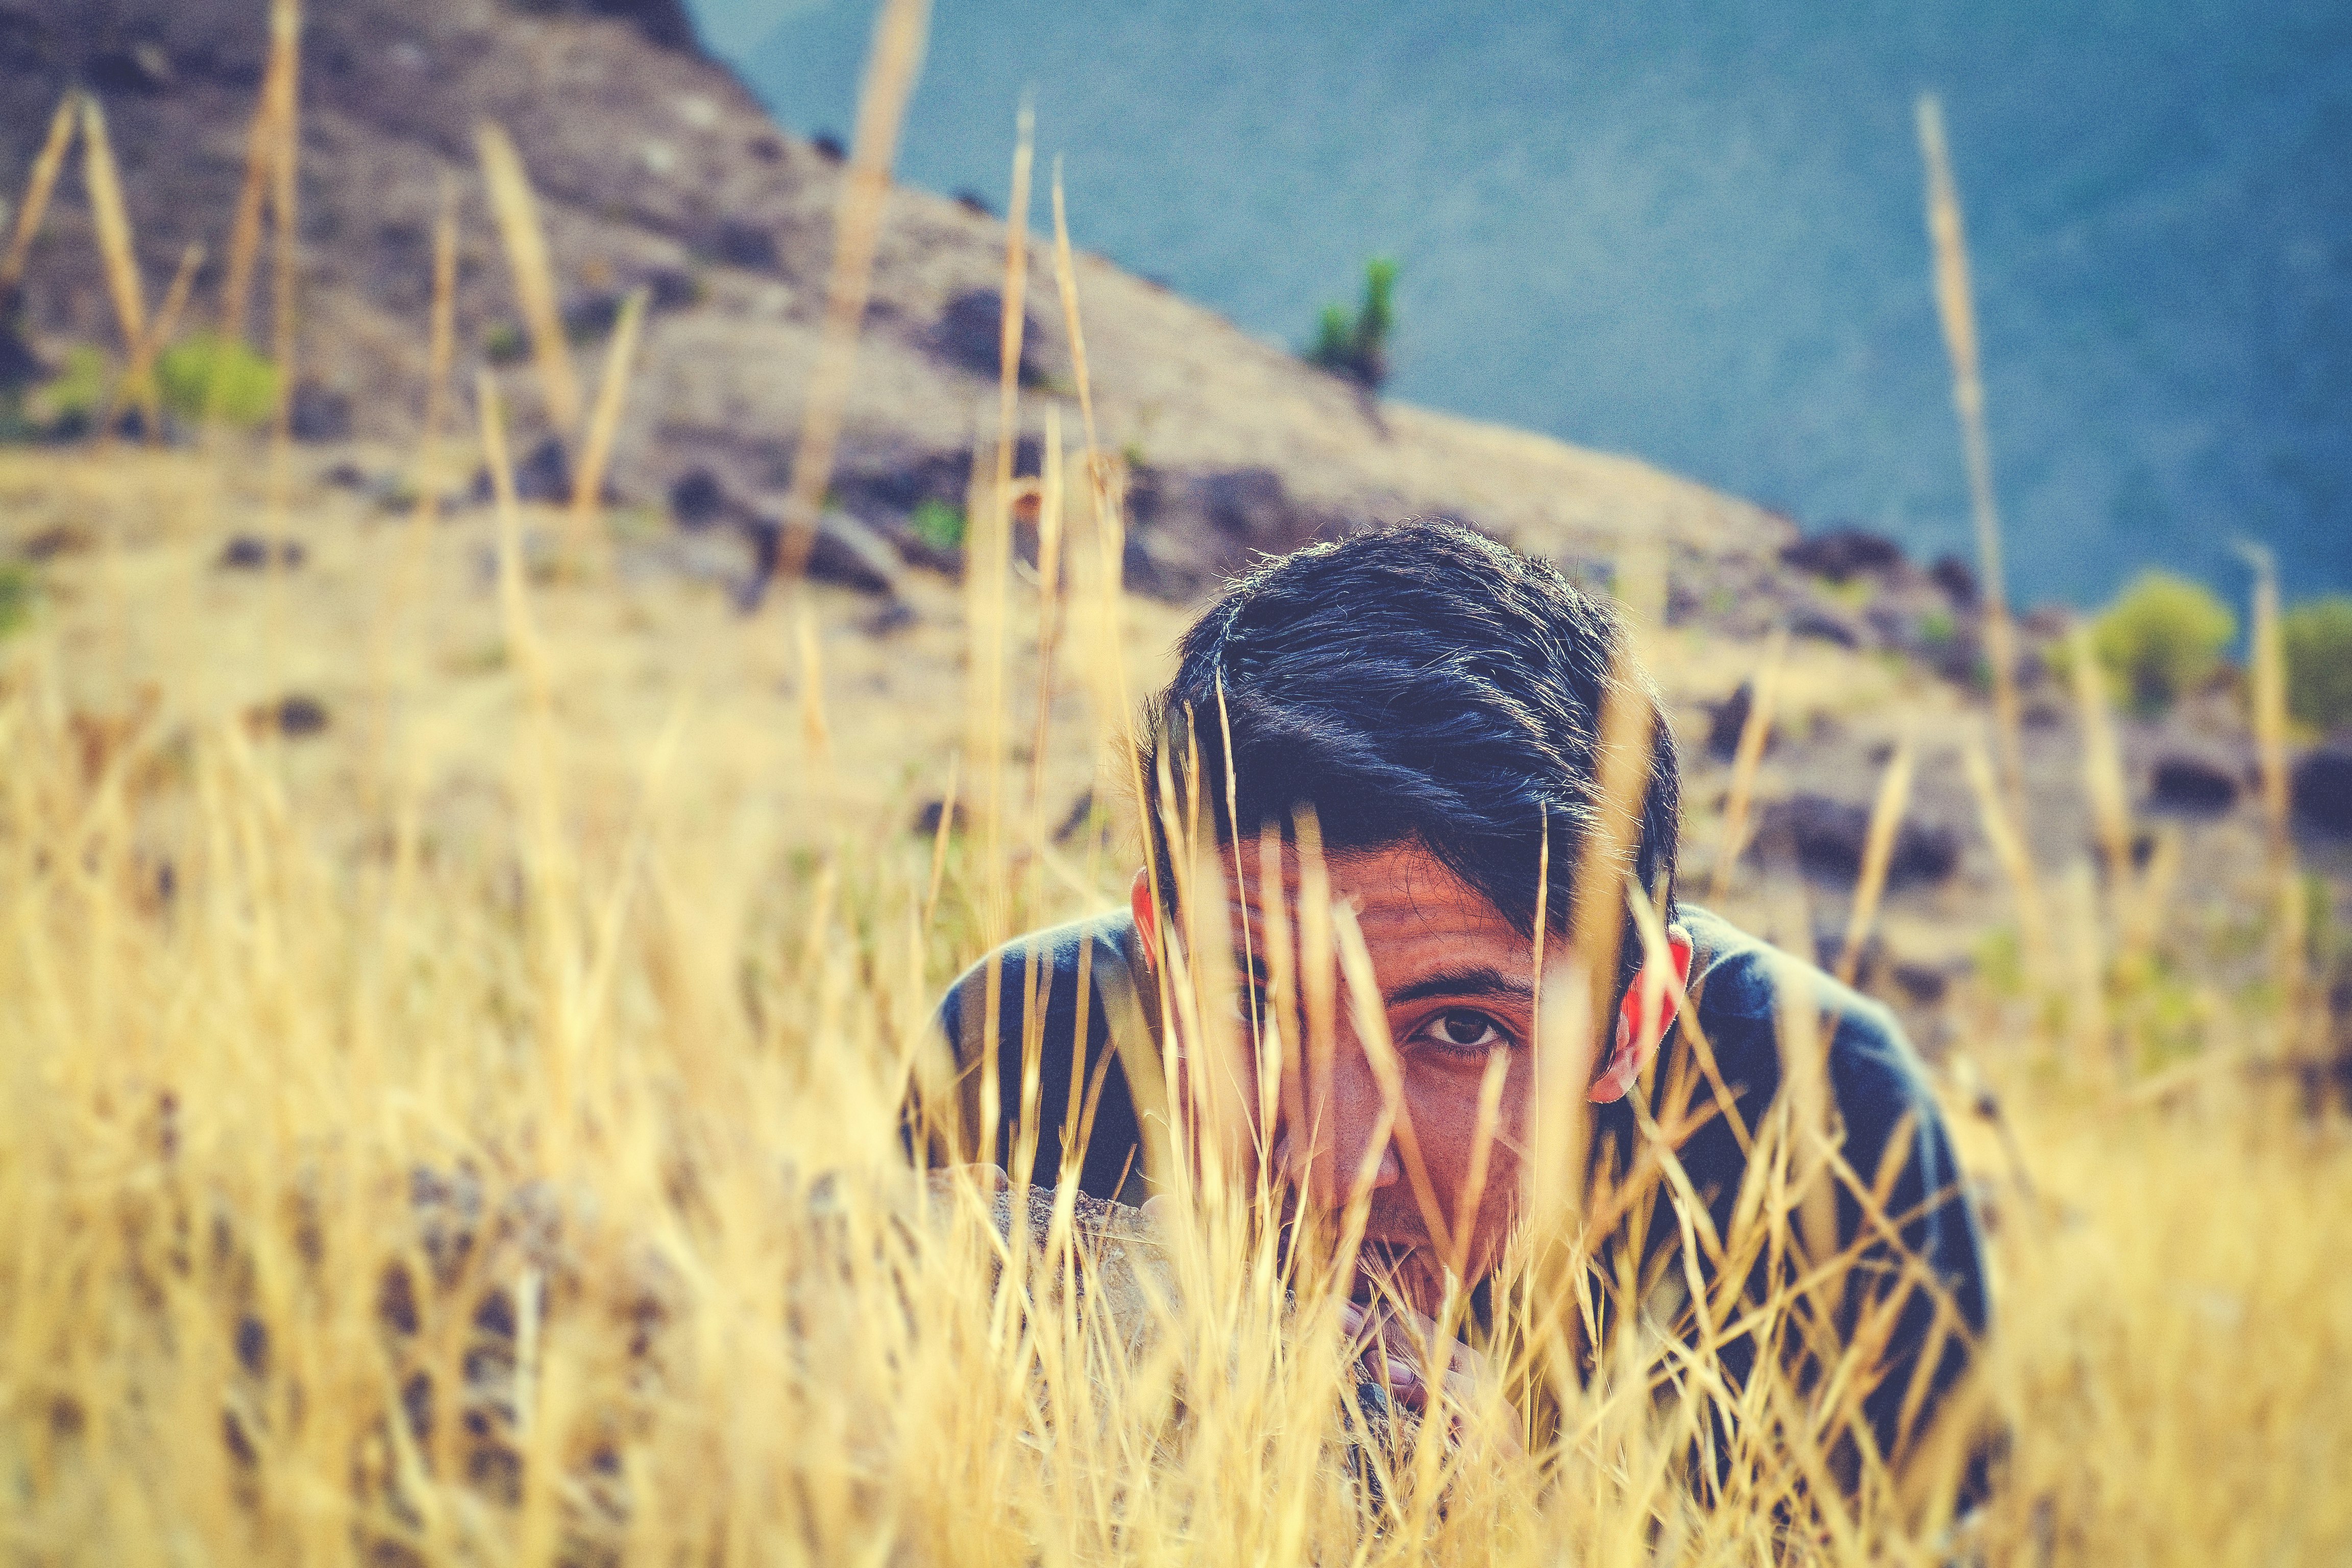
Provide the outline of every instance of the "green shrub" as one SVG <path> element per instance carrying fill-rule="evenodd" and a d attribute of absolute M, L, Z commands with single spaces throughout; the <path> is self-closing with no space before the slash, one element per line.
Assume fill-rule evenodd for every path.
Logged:
<path fill-rule="evenodd" d="M 930 548 L 943 552 L 951 552 L 961 547 L 966 532 L 966 518 L 961 510 L 940 500 L 928 500 L 918 505 L 909 521 L 916 536 Z"/>
<path fill-rule="evenodd" d="M 114 375 L 109 360 L 103 352 L 85 343 L 68 347 L 62 369 L 37 390 L 28 405 L 35 420 L 54 429 L 76 430 L 94 424 L 105 405 Z"/>
<path fill-rule="evenodd" d="M 215 417 L 229 425 L 250 427 L 267 423 L 275 414 L 278 394 L 277 367 L 241 341 L 205 333 L 177 343 L 162 353 L 156 368 L 163 404 L 171 411 L 193 421 Z"/>
<path fill-rule="evenodd" d="M 484 339 L 484 355 L 491 364 L 501 367 L 519 363 L 530 357 L 531 351 L 530 340 L 521 327 L 511 323 L 500 323 L 489 329 Z"/>
<path fill-rule="evenodd" d="M 2280 623 L 2285 659 L 2288 706 L 2293 717 L 2324 732 L 2352 725 L 2352 596 L 2336 595 L 2300 604 L 2285 613 Z"/>
<path fill-rule="evenodd" d="M 28 622 L 37 594 L 37 584 L 31 569 L 19 563 L 0 563 L 0 638 L 5 638 L 20 629 Z"/>
<path fill-rule="evenodd" d="M 1328 304 L 1319 316 L 1316 339 L 1307 359 L 1323 369 L 1352 379 L 1369 390 L 1377 391 L 1390 376 L 1389 345 L 1395 325 L 1393 293 L 1398 268 L 1391 258 L 1375 258 L 1367 263 L 1364 300 L 1352 321 L 1343 305 Z"/>
<path fill-rule="evenodd" d="M 1350 354 L 1353 333 L 1352 322 L 1345 307 L 1333 302 L 1325 306 L 1320 313 L 1315 344 L 1308 356 L 1312 362 L 1324 368 L 1339 371 L 1346 367 Z"/>
<path fill-rule="evenodd" d="M 2093 641 L 2098 658 L 2129 706 L 2143 716 L 2159 713 L 2213 675 L 2236 633 L 2236 617 L 2227 605 L 2203 584 L 2175 574 L 2152 570 L 2144 573 L 2095 620 Z"/>

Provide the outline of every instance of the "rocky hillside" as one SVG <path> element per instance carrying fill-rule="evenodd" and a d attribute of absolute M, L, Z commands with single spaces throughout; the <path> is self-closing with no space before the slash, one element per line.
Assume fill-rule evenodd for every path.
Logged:
<path fill-rule="evenodd" d="M 733 75 L 698 53 L 679 0 L 344 0 L 311 6 L 303 93 L 304 432 L 404 441 L 420 413 L 431 230 L 444 174 L 463 175 L 466 197 L 460 335 L 470 357 L 514 339 L 514 298 L 472 163 L 474 126 L 487 117 L 509 128 L 539 186 L 575 333 L 592 342 L 626 289 L 650 285 L 656 309 L 617 472 L 625 494 L 656 500 L 696 474 L 688 500 L 740 516 L 772 513 L 786 480 L 824 302 L 841 154 L 781 133 Z M 1081 257 L 1080 281 L 1104 438 L 1134 464 L 1138 584 L 1173 598 L 1194 595 L 1254 551 L 1283 551 L 1320 534 L 1418 512 L 1444 510 L 1549 554 L 1605 560 L 1622 528 L 1656 531 L 1675 547 L 1681 604 L 1747 604 L 1790 527 L 1758 509 L 1629 460 L 1411 407 L 1381 405 L 1204 310 L 1093 257 Z M 264 0 L 0 0 L 0 159 L 25 169 L 60 92 L 78 79 L 100 92 L 114 129 L 151 297 L 190 240 L 208 243 L 216 284 L 264 52 Z M 836 489 L 845 508 L 887 533 L 924 500 L 961 501 L 974 434 L 992 442 L 1003 228 L 995 216 L 915 190 L 893 194 Z M 37 342 L 113 339 L 78 180 L 68 177 L 27 289 Z M 1045 247 L 1039 247 L 1024 420 L 1034 436 L 1047 402 L 1072 390 Z M 519 403 L 537 396 L 530 375 L 509 377 Z"/>
<path fill-rule="evenodd" d="M 781 133 L 737 79 L 698 53 L 680 0 L 314 0 L 305 62 L 299 434 L 315 443 L 310 471 L 365 488 L 404 481 L 423 404 L 431 237 L 445 178 L 464 193 L 459 374 L 498 363 L 520 416 L 543 438 L 535 377 L 517 359 L 518 306 L 472 161 L 478 121 L 509 129 L 539 187 L 574 338 L 589 354 L 629 290 L 648 288 L 656 307 L 614 478 L 625 500 L 660 507 L 685 531 L 663 559 L 746 584 L 760 540 L 772 542 L 823 315 L 841 153 Z M 1079 277 L 1102 432 L 1132 472 L 1130 582 L 1168 600 L 1192 599 L 1251 554 L 1418 512 L 1447 512 L 1597 576 L 1630 532 L 1664 540 L 1670 562 L 1669 617 L 1695 634 L 1670 640 L 1658 668 L 1685 740 L 1695 845 L 1709 844 L 1757 655 L 1746 640 L 1778 621 L 1800 638 L 1754 852 L 1820 889 L 1852 887 L 1874 784 L 1897 736 L 1918 731 L 1926 746 L 1895 872 L 1881 990 L 1929 1008 L 2007 902 L 1952 746 L 1975 710 L 1974 577 L 1954 562 L 1923 570 L 1869 535 L 1836 531 L 1801 540 L 1787 521 L 1630 459 L 1403 405 L 1382 405 L 1153 284 L 1082 254 Z M 954 611 L 944 585 L 919 578 L 956 563 L 909 527 L 924 502 L 961 503 L 975 442 L 994 443 L 1003 222 L 976 207 L 906 189 L 892 196 L 835 489 L 830 572 L 900 601 L 859 624 L 885 631 Z M 266 0 L 0 0 L 0 170 L 26 168 L 61 92 L 79 82 L 101 96 L 121 156 L 151 300 L 187 243 L 211 248 L 197 309 L 212 311 L 262 66 Z M 2136 805 L 2182 836 L 2173 883 L 2187 903 L 2258 899 L 2262 851 L 2240 704 L 2220 696 L 2161 724 L 2124 727 Z M 68 177 L 26 286 L 25 323 L 36 352 L 55 365 L 75 343 L 115 343 L 79 179 Z M 2053 868 L 2084 863 L 2091 844 L 2071 706 L 2037 656 L 2026 670 L 2035 855 Z M 2312 868 L 2352 887 L 2352 764 L 2330 751 L 2307 758 L 2297 781 Z M 1041 245 L 1024 380 L 1024 462 L 1052 403 L 1070 401 L 1071 361 Z M 885 661 L 931 696 L 952 686 L 945 640 L 935 662 Z M 1807 900 L 1770 895 L 1755 910 L 1794 928 Z M 559 492 L 561 453 L 532 467 L 545 493 Z M 2063 622 L 2029 617 L 2029 645 L 2043 647 Z M 1835 948 L 1837 893 L 1819 916 Z"/>

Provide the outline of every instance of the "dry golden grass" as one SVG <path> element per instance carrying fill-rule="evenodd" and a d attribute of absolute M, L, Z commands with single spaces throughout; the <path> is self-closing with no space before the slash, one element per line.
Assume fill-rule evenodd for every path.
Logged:
<path fill-rule="evenodd" d="M 969 584 L 908 585 L 919 624 L 885 639 L 851 630 L 856 604 L 796 595 L 790 635 L 736 616 L 594 495 L 640 304 L 610 354 L 577 508 L 528 511 L 514 501 L 501 383 L 485 374 L 474 402 L 498 502 L 488 518 L 371 520 L 354 500 L 291 494 L 282 428 L 266 460 L 222 435 L 205 455 L 0 452 L 9 527 L 91 542 L 51 564 L 35 626 L 0 649 L 0 1552 L 24 1563 L 1819 1563 L 2327 1561 L 2352 1551 L 2352 1416 L 2333 1389 L 2352 1360 L 2352 1303 L 2330 1269 L 2352 1247 L 2352 1150 L 2259 1071 L 2299 1037 L 2252 1000 L 2208 1007 L 2189 1068 L 2139 1074 L 2142 992 L 2200 955 L 2161 942 L 2162 861 L 2110 905 L 2071 867 L 2058 962 L 2016 813 L 1973 748 L 1969 769 L 2022 914 L 2025 982 L 1962 991 L 1950 1107 L 1993 1221 L 1998 1325 L 1973 1380 L 1900 1466 L 1844 1448 L 1882 1315 L 1832 1344 L 1821 1302 L 1840 1287 L 1832 1189 L 1883 1190 L 1843 1163 L 1809 1008 L 1790 1005 L 1786 1093 L 1750 1125 L 1752 1183 L 1727 1235 L 1689 1205 L 1671 1149 L 1691 1081 L 1669 1086 L 1632 1179 L 1584 1184 L 1578 1044 L 1596 1011 L 1581 985 L 1547 999 L 1530 1164 L 1539 1179 L 1478 1337 L 1501 1376 L 1416 1429 L 1358 1416 L 1332 1289 L 1364 1208 L 1308 1222 L 1291 1251 L 1248 1104 L 1280 1085 L 1236 1036 L 1228 953 L 1196 929 L 1160 973 L 1185 1059 L 1234 1068 L 1134 1086 L 1171 1119 L 1148 1157 L 1174 1196 L 1127 1290 L 1057 1197 L 1039 1251 L 1002 1241 L 969 1179 L 926 1192 L 898 1151 L 906 1084 L 939 1068 L 927 1020 L 941 985 L 1003 933 L 1118 900 L 1148 785 L 1122 738 L 1179 620 L 1121 592 L 1121 477 L 1098 449 L 1058 180 L 1055 274 L 1078 366 L 1088 509 L 1074 509 L 1056 417 L 1037 480 L 1039 574 L 1013 572 L 1011 446 L 973 479 Z M 1273 911 L 1272 996 L 1296 1071 L 1327 1061 L 1343 1005 L 1391 1083 L 1369 951 L 1309 855 L 1297 909 Z M 837 246 L 832 319 L 855 324 L 925 7 L 886 6 Z M 296 5 L 284 0 L 230 269 L 250 283 L 265 173 L 277 185 L 280 362 L 289 341 Z M 580 402 L 523 171 L 499 133 L 481 143 L 558 427 L 577 429 Z M 1647 707 L 1617 702 L 1588 885 L 1620 876 Z M 1871 678 L 1775 647 L 1739 753 L 1734 847 L 1776 704 Z M 1656 540 L 1628 542 L 1646 657 L 1672 672 L 1756 656 L 1665 631 Z M 300 534 L 311 563 L 254 582 L 211 569 L 225 536 L 259 521 Z M 1612 1247 L 1657 1215 L 1723 1261 L 1710 1290 Z M 439 459 L 455 230 L 438 234 L 425 489 Z M 1010 433 L 1027 258 L 1025 133 L 1007 261 L 1003 409 Z M 1719 1347 L 1738 1331 L 1814 1355 L 1822 1375 L 1726 1376 Z M 792 526 L 812 521 L 840 399 L 815 396 Z M 1056 844 L 1046 830 L 1082 791 L 1114 809 L 1123 840 Z M 1882 881 L 1913 765 L 1907 740 L 1882 791 L 1869 857 Z M 1610 973 L 1615 900 L 1579 900 L 1574 942 Z M 1988 1437 L 2000 1456 L 1984 1508 L 1955 1518 L 1963 1462 Z M 593 531 L 593 571 L 535 573 L 550 541 Z M 323 700 L 325 736 L 281 735 L 281 698 Z M 1177 844 L 1199 813 L 1161 775 L 1154 806 Z M 1179 879 L 1226 874 L 1204 845 L 1173 861 Z M 855 332 L 829 335 L 824 376 L 846 381 Z M 1746 1293 L 1757 1258 L 1790 1259 L 1787 1282 Z M 1947 308 L 1956 356 L 1973 374 L 1972 326 Z M 906 831 L 924 798 L 942 799 L 935 834 Z M 1629 889 L 1645 943 L 1664 940 L 1654 910 Z M 1490 1072 L 1482 1140 L 1503 1116 Z M 1393 1127 L 1417 1190 L 1413 1131 Z"/>
<path fill-rule="evenodd" d="M 1018 1310 L 976 1221 L 906 1226 L 896 1098 L 935 992 L 973 950 L 988 910 L 1029 922 L 1112 900 L 1127 864 L 1113 855 L 1047 859 L 1018 821 L 995 886 L 963 839 L 907 835 L 910 806 L 946 777 L 956 742 L 957 595 L 929 593 L 924 626 L 881 645 L 838 629 L 853 605 L 818 600 L 835 756 L 808 756 L 783 639 L 682 583 L 530 584 L 517 540 L 563 527 L 554 511 L 517 518 L 496 594 L 475 575 L 476 520 L 435 537 L 406 689 L 372 691 L 355 644 L 412 537 L 322 507 L 301 514 L 315 564 L 289 581 L 274 657 L 255 624 L 262 587 L 205 570 L 221 533 L 262 507 L 239 477 L 184 458 L 119 452 L 102 469 L 69 455 L 0 456 L 0 494 L 27 524 L 69 513 L 98 528 L 100 547 L 57 564 L 41 622 L 5 647 L 0 910 L 0 1459 L 7 1553 L 41 1562 L 1494 1561 L 2326 1562 L 2352 1547 L 2352 1418 L 2334 1392 L 2352 1350 L 2352 1306 L 2332 1267 L 2352 1246 L 2352 1159 L 2340 1131 L 2227 1071 L 2134 1102 L 2035 1000 L 1979 988 L 1960 1002 L 1966 1054 L 2007 1105 L 2014 1155 L 1955 1104 L 1996 1212 L 2000 1324 L 1975 1400 L 2011 1437 L 2001 1484 L 1984 1516 L 1950 1535 L 1948 1461 L 1869 1484 L 1853 1510 L 1822 1506 L 1801 1391 L 1775 1388 L 1717 1507 L 1697 1502 L 1685 1457 L 1703 1404 L 1654 1387 L 1664 1368 L 1703 1389 L 1706 1367 L 1646 1333 L 1614 1339 L 1588 1385 L 1553 1383 L 1531 1456 L 1497 1447 L 1498 1403 L 1464 1412 L 1464 1442 L 1406 1446 L 1371 1502 L 1348 1467 L 1337 1325 L 1311 1279 L 1286 1317 L 1247 1205 L 1203 1192 L 1176 1257 L 1183 1294 L 1140 1357 L 1082 1304 Z M 1060 800 L 1114 763 L 1115 702 L 1071 697 L 1046 727 L 1045 792 Z M 1143 606 L 1116 648 L 1087 592 L 1069 601 L 1073 666 L 1123 662 L 1148 681 L 1172 623 Z M 326 695 L 337 723 L 314 742 L 257 733 L 243 714 L 283 688 Z M 1004 625 L 1009 673 L 1034 669 L 1036 605 L 1016 590 Z M 1341 919 L 1324 993 L 1327 1019 L 1361 963 Z M 2208 1050 L 2262 1049 L 2266 1020 L 2221 1018 Z M 390 702 L 379 752 L 362 716 Z"/>
<path fill-rule="evenodd" d="M 1917 129 L 1927 176 L 1927 223 L 1935 257 L 1934 279 L 1939 316 L 1952 368 L 1955 407 L 1961 427 L 1969 477 L 1983 602 L 1982 631 L 1992 685 L 2001 779 L 2011 812 L 2022 814 L 2025 795 L 2021 715 L 2017 689 L 2017 647 L 2007 596 L 2001 533 L 1985 416 L 1973 289 L 1958 189 L 1951 169 L 1939 98 L 1924 93 L 1916 104 Z"/>

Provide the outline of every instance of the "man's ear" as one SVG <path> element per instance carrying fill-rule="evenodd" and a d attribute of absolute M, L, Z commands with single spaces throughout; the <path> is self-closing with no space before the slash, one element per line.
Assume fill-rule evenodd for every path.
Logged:
<path fill-rule="evenodd" d="M 1149 867 L 1137 870 L 1130 888 L 1130 910 L 1138 932 L 1139 948 L 1147 968 L 1156 968 L 1158 945 L 1157 937 L 1158 912 L 1153 894 Z"/>
<path fill-rule="evenodd" d="M 1630 1090 L 1676 1016 L 1677 997 L 1687 984 L 1695 949 L 1686 930 L 1677 925 L 1666 929 L 1666 955 L 1673 967 L 1673 979 L 1652 974 L 1649 960 L 1636 974 L 1621 1005 L 1610 1062 L 1589 1091 L 1589 1100 L 1597 1104 L 1614 1103 Z M 1642 1015 L 1644 998 L 1655 985 L 1658 994 L 1657 1011 L 1645 1030 Z"/>

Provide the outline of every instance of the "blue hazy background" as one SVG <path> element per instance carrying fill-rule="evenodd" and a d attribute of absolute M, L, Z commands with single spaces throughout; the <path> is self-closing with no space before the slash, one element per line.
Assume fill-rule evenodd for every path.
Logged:
<path fill-rule="evenodd" d="M 1041 155 L 1063 154 L 1076 239 L 1223 311 L 1251 331 L 1297 345 L 1324 301 L 1354 298 L 1369 255 L 1401 261 L 1395 396 L 1636 455 L 1782 510 L 1811 529 L 1850 521 L 1895 535 L 1919 557 L 1969 550 L 1964 475 L 1931 292 L 1913 104 L 1923 89 L 1942 94 L 1974 255 L 1991 430 L 2017 598 L 2097 602 L 2147 562 L 2195 572 L 2235 596 L 2245 580 L 2232 542 L 2258 538 L 2278 552 L 2290 598 L 2352 587 L 2352 6 L 2342 0 L 1908 0 L 1823 6 L 1714 0 L 1632 5 L 1585 0 L 936 0 L 932 44 L 902 155 L 909 183 L 1004 203 L 1016 100 L 1034 89 Z M 694 0 L 706 36 L 791 129 L 847 132 L 873 0 Z"/>

